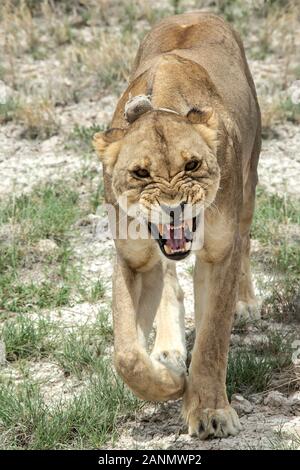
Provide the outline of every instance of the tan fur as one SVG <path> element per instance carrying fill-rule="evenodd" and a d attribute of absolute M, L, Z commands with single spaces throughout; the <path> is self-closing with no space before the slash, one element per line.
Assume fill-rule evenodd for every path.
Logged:
<path fill-rule="evenodd" d="M 94 144 L 104 164 L 104 172 L 106 200 L 118 208 L 117 217 L 125 217 L 119 209 L 126 197 L 129 202 L 128 217 L 129 222 L 138 203 L 146 217 L 150 209 L 161 204 L 178 204 L 182 201 L 187 201 L 194 205 L 201 200 L 205 205 L 204 247 L 197 252 L 194 276 L 196 337 L 188 378 L 184 371 L 185 352 L 182 292 L 178 284 L 174 262 L 162 256 L 155 240 L 116 240 L 117 253 L 113 287 L 113 306 L 116 368 L 130 388 L 140 397 L 147 400 L 167 400 L 183 396 L 183 413 L 191 434 L 196 434 L 203 438 L 210 436 L 223 437 L 236 434 L 240 429 L 238 417 L 227 401 L 225 381 L 230 334 L 235 310 L 244 318 L 254 313 L 256 306 L 249 267 L 250 229 L 253 214 L 258 158 L 260 150 L 260 114 L 253 82 L 239 37 L 222 19 L 212 14 L 195 12 L 164 19 L 147 35 L 139 49 L 128 87 L 119 100 L 109 133 L 95 135 Z M 151 96 L 152 109 L 130 118 L 130 124 L 124 115 L 125 106 L 129 99 L 138 95 Z M 149 356 L 147 340 L 156 316 L 157 334 L 154 349 Z M 191 158 L 198 158 L 200 165 L 191 176 L 183 168 Z M 133 172 L 139 167 L 150 172 L 150 181 L 134 179 Z M 175 114 L 159 108 L 175 110 Z"/>

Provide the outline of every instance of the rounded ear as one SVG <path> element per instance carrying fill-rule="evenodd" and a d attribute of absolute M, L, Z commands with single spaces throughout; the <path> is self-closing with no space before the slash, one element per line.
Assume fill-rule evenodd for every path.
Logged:
<path fill-rule="evenodd" d="M 217 121 L 216 123 L 216 118 L 212 107 L 207 107 L 200 109 L 195 107 L 190 110 L 187 114 L 187 117 L 190 122 L 194 124 L 204 124 L 208 126 L 209 127 L 216 127 Z"/>
<path fill-rule="evenodd" d="M 138 95 L 133 97 L 125 104 L 125 108 L 124 113 L 126 120 L 130 123 L 134 122 L 135 120 L 143 114 L 153 109 L 151 101 L 149 96 L 143 95 Z"/>
<path fill-rule="evenodd" d="M 96 133 L 93 138 L 93 145 L 100 158 L 103 163 L 107 167 L 108 173 L 111 173 L 118 156 L 120 150 L 122 138 L 125 136 L 126 130 L 119 128 L 113 128 L 103 133 Z"/>
<path fill-rule="evenodd" d="M 201 109 L 193 107 L 187 114 L 187 118 L 195 127 L 199 132 L 209 147 L 216 153 L 217 148 L 218 126 L 218 120 L 216 115 L 212 107 L 208 107 L 208 106 Z"/>

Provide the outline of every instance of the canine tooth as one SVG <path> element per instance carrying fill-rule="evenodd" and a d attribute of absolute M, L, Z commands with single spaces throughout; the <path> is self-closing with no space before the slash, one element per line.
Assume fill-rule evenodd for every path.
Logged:
<path fill-rule="evenodd" d="M 190 250 L 191 246 L 191 242 L 189 241 L 185 243 L 185 249 L 186 251 Z"/>
<path fill-rule="evenodd" d="M 164 245 L 164 249 L 167 254 L 171 254 L 172 252 L 171 248 L 166 244 Z"/>
<path fill-rule="evenodd" d="M 156 225 L 158 226 L 158 229 L 161 236 L 163 236 L 164 230 L 164 226 L 165 225 L 161 224 Z"/>
<path fill-rule="evenodd" d="M 186 224 L 191 232 L 193 229 L 193 220 L 191 219 L 187 219 L 186 222 Z"/>

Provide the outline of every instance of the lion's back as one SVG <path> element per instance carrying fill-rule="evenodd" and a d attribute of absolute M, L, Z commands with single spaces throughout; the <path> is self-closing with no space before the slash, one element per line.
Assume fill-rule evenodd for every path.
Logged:
<path fill-rule="evenodd" d="M 220 17 L 210 13 L 196 11 L 166 18 L 153 27 L 141 44 L 135 62 L 132 75 L 133 80 L 147 69 L 155 66 L 161 56 L 172 53 L 197 63 L 205 69 L 217 90 L 225 107 L 239 127 L 246 154 L 252 149 L 255 137 L 260 120 L 260 114 L 254 85 L 245 55 L 242 43 L 238 35 L 229 24 Z"/>

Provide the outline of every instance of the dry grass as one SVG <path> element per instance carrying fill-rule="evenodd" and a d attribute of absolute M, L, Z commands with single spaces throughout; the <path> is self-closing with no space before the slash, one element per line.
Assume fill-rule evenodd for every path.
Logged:
<path fill-rule="evenodd" d="M 206 7 L 208 2 L 176 1 L 166 1 L 161 5 L 144 0 L 121 2 L 114 0 L 55 1 L 5 0 L 0 7 L 1 22 L 0 33 L 0 46 L 2 46 L 0 77 L 10 86 L 18 91 L 20 102 L 25 104 L 14 117 L 24 125 L 24 136 L 44 138 L 52 135 L 57 127 L 57 121 L 54 110 L 57 105 L 65 106 L 83 99 L 93 99 L 105 91 L 117 94 L 124 88 L 139 41 L 155 22 L 163 16 L 188 9 Z M 213 10 L 223 14 L 227 20 L 234 22 L 235 27 L 248 37 L 249 54 L 257 60 L 264 60 L 270 56 L 280 63 L 273 80 L 269 81 L 269 89 L 258 90 L 263 112 L 264 135 L 268 136 L 274 126 L 287 118 L 299 122 L 299 110 L 288 107 L 289 87 L 297 77 L 297 65 L 299 61 L 300 39 L 297 31 L 299 23 L 298 2 L 294 0 L 288 1 L 273 1 L 263 5 L 256 1 L 249 5 L 242 1 L 220 0 Z M 25 58 L 28 54 L 31 67 L 25 66 Z M 248 26 L 251 19 L 253 34 L 249 35 Z M 24 99 L 30 95 L 32 103 Z M 35 121 L 41 122 L 38 130 Z M 46 68 L 40 66 L 46 60 Z"/>
<path fill-rule="evenodd" d="M 282 2 L 277 1 L 271 2 L 271 8 L 266 10 L 261 21 L 258 25 L 256 33 L 256 39 L 251 47 L 250 54 L 254 59 L 266 61 L 267 64 L 266 69 L 271 71 L 274 80 L 268 80 L 268 85 L 269 89 L 264 89 L 259 94 L 262 112 L 263 135 L 267 137 L 272 134 L 272 130 L 278 123 L 282 123 L 287 119 L 299 124 L 300 109 L 298 105 L 291 103 L 290 96 L 290 88 L 294 81 L 298 79 L 297 70 L 297 64 L 299 64 L 300 59 L 299 6 L 297 0 L 293 0 Z"/>
<path fill-rule="evenodd" d="M 53 105 L 50 101 L 44 100 L 42 101 L 38 101 L 34 103 L 28 103 L 21 106 L 17 109 L 16 116 L 17 121 L 23 125 L 24 130 L 22 136 L 27 138 L 34 139 L 38 138 L 43 139 L 49 138 L 57 133 L 59 128 L 59 122 Z"/>
<path fill-rule="evenodd" d="M 148 2 L 141 2 L 121 6 L 114 1 L 61 2 L 44 1 L 37 4 L 28 1 L 18 2 L 7 0 L 0 6 L 0 40 L 2 65 L 0 78 L 9 86 L 14 89 L 17 95 L 18 106 L 6 108 L 0 113 L 2 122 L 13 119 L 22 124 L 24 129 L 23 136 L 30 138 L 47 138 L 57 132 L 59 124 L 55 106 L 65 106 L 83 99 L 93 99 L 105 91 L 119 93 L 127 80 L 138 44 L 139 31 L 135 31 L 134 24 L 137 19 L 145 18 L 145 30 L 149 29 L 152 18 Z M 125 18 L 123 26 L 108 27 L 114 14 Z"/>
<path fill-rule="evenodd" d="M 300 366 L 293 364 L 286 368 L 287 369 L 282 370 L 272 378 L 270 385 L 270 389 L 265 392 L 266 394 L 271 390 L 278 390 L 283 393 L 290 393 L 300 389 Z"/>

